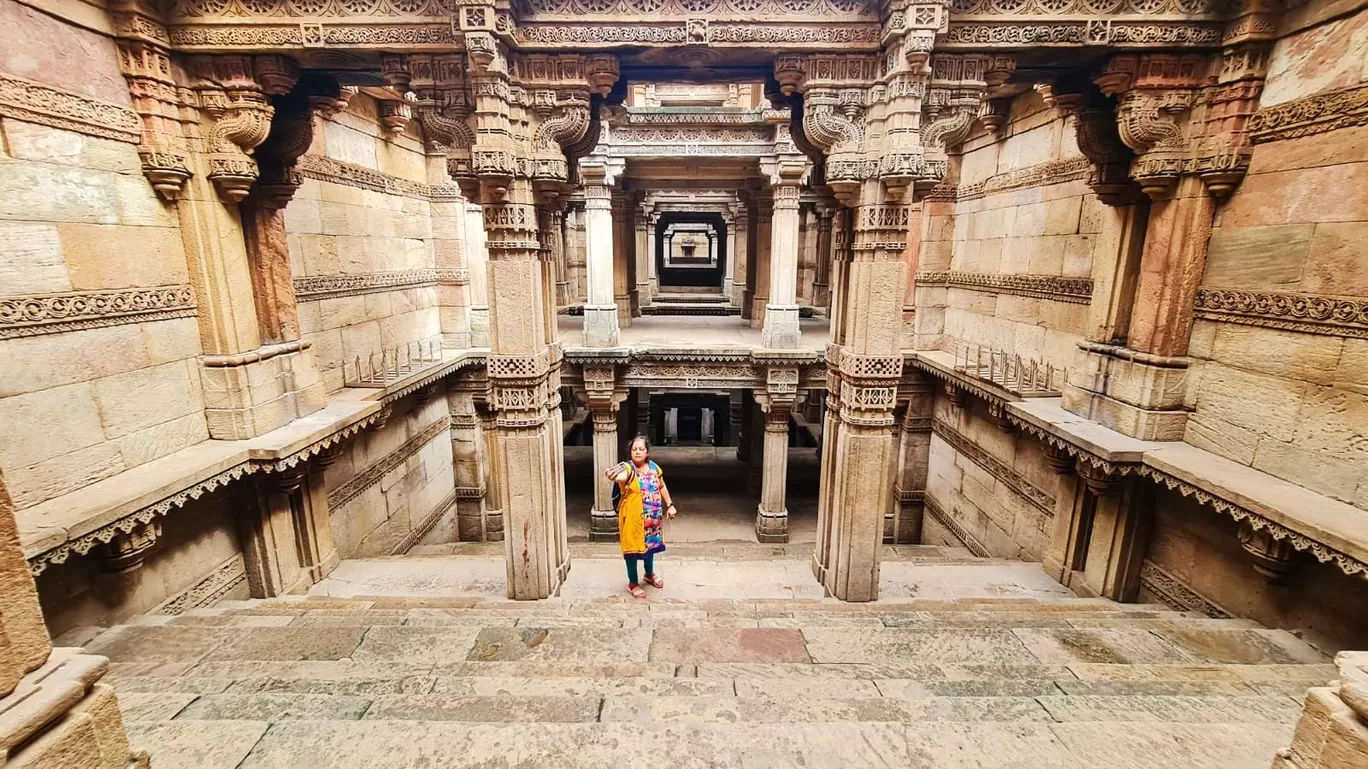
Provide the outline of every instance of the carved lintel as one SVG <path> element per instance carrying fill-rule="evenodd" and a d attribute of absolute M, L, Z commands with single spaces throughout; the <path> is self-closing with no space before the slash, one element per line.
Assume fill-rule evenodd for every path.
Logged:
<path fill-rule="evenodd" d="M 162 528 L 160 518 L 133 526 L 129 531 L 117 530 L 109 541 L 97 546 L 96 555 L 102 567 L 110 573 L 123 574 L 139 569 L 147 556 L 160 539 Z"/>
<path fill-rule="evenodd" d="M 1293 559 L 1295 551 L 1288 539 L 1275 539 L 1269 529 L 1255 529 L 1251 523 L 1247 521 L 1241 524 L 1238 534 L 1239 540 L 1242 548 L 1251 559 L 1254 570 L 1271 583 L 1281 583 L 1291 572 L 1295 565 Z"/>

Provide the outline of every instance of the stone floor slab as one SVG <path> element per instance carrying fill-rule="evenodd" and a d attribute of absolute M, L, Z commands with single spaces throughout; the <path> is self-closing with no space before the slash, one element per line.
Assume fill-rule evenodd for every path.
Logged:
<path fill-rule="evenodd" d="M 359 661 L 398 661 L 417 664 L 444 664 L 464 660 L 470 652 L 477 636 L 481 631 L 476 628 L 435 628 L 400 626 L 371 627 L 351 657 Z"/>
<path fill-rule="evenodd" d="M 160 626 L 127 626 L 110 629 L 85 646 L 87 653 L 108 657 L 112 662 L 133 661 L 144 663 L 181 662 L 197 662 L 221 646 L 229 637 L 235 637 L 238 631 L 231 633 L 219 628 Z"/>
<path fill-rule="evenodd" d="M 118 693 L 119 708 L 126 721 L 169 721 L 197 699 L 200 695 L 192 693 L 128 693 Z"/>
<path fill-rule="evenodd" d="M 717 679 L 647 677 L 602 677 L 505 678 L 483 677 L 479 678 L 441 678 L 435 684 L 434 693 L 464 693 L 488 696 L 596 697 L 634 695 L 639 696 L 732 696 L 736 694 L 736 688 L 731 680 Z"/>
<path fill-rule="evenodd" d="M 469 722 L 516 722 L 546 724 L 557 723 L 595 722 L 599 719 L 600 697 L 498 695 L 494 696 L 439 694 L 378 696 L 364 716 L 366 720 L 464 721 Z"/>
<path fill-rule="evenodd" d="M 1325 656 L 1287 631 L 1278 630 L 1235 628 L 1162 628 L 1154 630 L 1155 634 L 1200 660 L 1215 663 L 1244 664 L 1314 664 L 1328 662 Z"/>
<path fill-rule="evenodd" d="M 1301 706 L 1287 697 L 1247 696 L 1225 697 L 1165 696 L 1081 696 L 1039 697 L 1039 701 L 1057 722 L 1088 721 L 1131 722 L 1206 723 L 1257 724 L 1290 724 L 1296 722 Z"/>
<path fill-rule="evenodd" d="M 753 662 L 800 663 L 810 661 L 803 633 L 795 629 L 772 628 L 662 631 L 655 632 L 650 647 L 650 660 L 654 662 L 668 662 L 697 664 L 715 662 Z"/>
<path fill-rule="evenodd" d="M 230 722 L 173 722 L 158 723 L 131 723 L 127 725 L 130 742 L 135 749 L 148 751 L 153 757 L 155 769 L 236 769 L 269 728 L 265 722 L 234 721 Z"/>
<path fill-rule="evenodd" d="M 605 663 L 626 662 L 646 662 L 651 636 L 651 631 L 607 629 L 594 630 L 578 628 L 488 628 L 479 631 L 466 659 L 473 662 L 500 662 L 530 660 L 539 661 L 568 661 Z"/>
<path fill-rule="evenodd" d="M 1048 721 L 1047 713 L 1032 698 L 925 698 L 905 699 L 872 697 L 868 698 L 668 697 L 609 697 L 605 699 L 601 719 L 605 723 L 779 723 L 888 722 L 909 723 L 923 721 Z"/>
<path fill-rule="evenodd" d="M 986 662 L 1004 664 L 1026 664 L 1039 662 L 1008 629 L 959 629 L 931 630 L 886 628 L 882 629 L 862 629 L 857 633 L 826 629 L 804 629 L 803 634 L 813 661 L 821 663 L 927 663 Z"/>
<path fill-rule="evenodd" d="M 1119 628 L 1089 628 L 1085 629 L 1018 629 L 1013 631 L 1023 644 L 1038 661 L 1048 664 L 1066 664 L 1077 662 L 1116 664 L 1177 664 L 1199 661 L 1148 631 Z"/>
<path fill-rule="evenodd" d="M 236 720 L 276 722 L 298 720 L 354 720 L 360 718 L 372 703 L 370 698 L 352 696 L 291 693 L 267 693 L 233 694 L 203 695 L 181 711 L 177 718 L 181 720 Z"/>
<path fill-rule="evenodd" d="M 226 632 L 224 643 L 205 657 L 205 661 L 280 661 L 335 660 L 352 657 L 368 629 L 359 627 L 311 628 L 305 631 L 289 627 L 276 628 L 238 628 Z"/>

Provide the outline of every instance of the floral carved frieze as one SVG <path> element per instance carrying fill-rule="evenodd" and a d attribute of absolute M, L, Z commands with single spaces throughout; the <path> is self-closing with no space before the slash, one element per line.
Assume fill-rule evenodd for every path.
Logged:
<path fill-rule="evenodd" d="M 195 294 L 189 284 L 140 289 L 0 297 L 0 339 L 5 339 L 194 316 L 196 311 Z"/>
<path fill-rule="evenodd" d="M 1072 181 L 1086 179 L 1090 168 L 1090 163 L 1086 156 L 1062 160 L 1052 161 L 992 176 L 981 182 L 955 187 L 940 187 L 935 190 L 935 200 L 971 200 L 994 194 L 1029 188 L 1040 187 Z"/>
<path fill-rule="evenodd" d="M 328 493 L 328 504 L 330 509 L 336 510 L 378 482 L 381 478 L 420 450 L 450 426 L 450 416 L 444 415 L 371 466 Z"/>
<path fill-rule="evenodd" d="M 994 293 L 1003 293 L 1084 305 L 1092 300 L 1093 280 L 1086 278 L 1068 278 L 1048 275 L 983 273 L 960 271 L 929 271 L 916 274 L 916 284 L 927 286 L 942 286 Z"/>
<path fill-rule="evenodd" d="M 592 16 L 622 18 L 626 17 L 735 18 L 745 19 L 807 17 L 824 20 L 843 19 L 878 20 L 878 4 L 867 0 L 527 0 L 517 4 L 515 8 L 520 18 L 531 20 L 552 17 L 575 17 Z"/>
<path fill-rule="evenodd" d="M 233 23 L 231 18 L 200 23 L 186 24 L 169 27 L 169 37 L 172 45 L 181 49 L 232 49 L 310 48 L 387 45 L 446 51 L 459 45 L 461 40 L 448 21 L 437 23 L 398 22 L 389 24 L 379 23 L 338 23 L 301 22 L 277 24 Z"/>
<path fill-rule="evenodd" d="M 0 72 L 0 116 L 107 139 L 136 144 L 141 138 L 142 122 L 138 114 L 131 109 Z"/>
<path fill-rule="evenodd" d="M 302 302 L 372 293 L 436 286 L 440 277 L 434 268 L 396 271 L 309 276 L 293 279 L 296 298 Z"/>
<path fill-rule="evenodd" d="M 1347 127 L 1368 125 L 1368 84 L 1319 94 L 1286 103 L 1263 108 L 1250 117 L 1247 127 L 1253 143 L 1260 143 L 1299 138 Z"/>
<path fill-rule="evenodd" d="M 1129 15 L 1147 17 L 1164 16 L 1187 17 L 1219 17 L 1225 10 L 1225 4 L 1219 0 L 951 0 L 951 16 L 1050 16 L 1091 15 L 1112 17 Z"/>
<path fill-rule="evenodd" d="M 1229 619 L 1231 615 L 1171 574 L 1156 565 L 1152 561 L 1146 560 L 1142 563 L 1140 579 L 1141 587 L 1148 590 L 1167 606 L 1179 611 L 1195 611 L 1216 619 Z"/>
<path fill-rule="evenodd" d="M 1200 289 L 1196 301 L 1196 314 L 1200 317 L 1234 323 L 1310 333 L 1357 338 L 1368 338 L 1368 301 L 1299 294 L 1212 289 Z"/>
<path fill-rule="evenodd" d="M 999 481 L 1009 490 L 1019 495 L 1047 516 L 1053 517 L 1054 513 L 1055 500 L 1053 496 L 1031 483 L 1009 466 L 948 424 L 940 421 L 932 421 L 932 431 L 956 451 L 970 460 Z"/>
<path fill-rule="evenodd" d="M 1132 21 L 1100 19 L 1096 20 L 1036 21 L 952 21 L 940 48 L 951 50 L 972 47 L 1009 47 L 1044 45 L 1084 45 L 1202 47 L 1219 46 L 1223 40 L 1225 28 L 1222 22 L 1205 22 L 1142 20 Z"/>
<path fill-rule="evenodd" d="M 287 17 L 319 18 L 360 16 L 365 17 L 449 17 L 456 4 L 443 0 L 285 0 L 281 2 L 264 2 L 260 0 L 177 0 L 170 15 L 173 21 L 188 18 L 250 17 L 254 18 Z"/>

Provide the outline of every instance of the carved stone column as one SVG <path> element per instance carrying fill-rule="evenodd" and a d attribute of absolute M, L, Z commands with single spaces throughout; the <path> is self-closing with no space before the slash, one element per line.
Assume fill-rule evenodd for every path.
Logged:
<path fill-rule="evenodd" d="M 614 229 L 611 204 L 611 186 L 615 180 L 614 167 L 606 163 L 584 162 L 581 166 L 581 175 L 584 180 L 585 207 L 584 211 L 585 247 L 587 258 L 587 301 L 584 307 L 584 336 L 586 346 L 597 347 L 617 346 L 619 337 L 620 317 L 615 297 Z"/>
<path fill-rule="evenodd" d="M 932 382 L 919 375 L 904 391 L 908 397 L 898 432 L 898 453 L 895 465 L 895 479 L 893 491 L 893 517 L 890 538 L 894 544 L 920 544 L 924 510 L 924 501 L 928 475 L 934 393 Z"/>
<path fill-rule="evenodd" d="M 653 296 L 652 283 L 653 271 L 650 247 L 649 213 L 644 205 L 635 208 L 634 235 L 634 253 L 636 280 L 635 289 L 639 305 L 646 306 L 650 304 Z"/>
<path fill-rule="evenodd" d="M 738 207 L 737 215 L 733 218 L 734 236 L 731 241 L 732 249 L 729 254 L 733 264 L 731 291 L 729 295 L 731 306 L 745 309 L 749 307 L 747 299 L 747 288 L 749 277 L 749 246 L 751 239 L 749 226 L 750 222 L 749 207 L 743 204 Z"/>
<path fill-rule="evenodd" d="M 485 489 L 484 504 L 484 522 L 483 527 L 487 541 L 504 541 L 503 488 L 506 484 L 504 469 L 500 464 L 498 448 L 496 415 L 487 401 L 487 392 L 477 394 L 476 403 L 480 435 L 483 441 L 480 447 L 482 461 L 483 485 Z"/>
<path fill-rule="evenodd" d="M 796 349 L 800 344 L 799 312 L 797 293 L 799 250 L 799 183 L 804 169 L 802 162 L 791 162 L 786 159 L 777 163 L 770 178 L 776 182 L 773 188 L 773 217 L 771 225 L 769 287 L 763 327 L 763 346 L 773 349 Z"/>
<path fill-rule="evenodd" d="M 762 415 L 757 421 L 763 423 L 762 475 L 756 525 L 757 540 L 761 542 L 777 543 L 788 542 L 788 512 L 786 506 L 786 493 L 790 421 L 792 410 L 797 399 L 798 369 L 771 365 L 767 372 L 767 385 L 764 391 L 757 393 L 757 399 Z"/>
<path fill-rule="evenodd" d="M 482 348 L 490 346 L 489 256 L 482 208 L 477 202 L 471 202 L 465 206 L 465 252 L 468 264 L 470 306 L 469 315 L 471 347 Z"/>
<path fill-rule="evenodd" d="M 486 383 L 459 379 L 452 383 L 447 396 L 450 417 L 453 465 L 457 512 L 457 536 L 460 541 L 490 541 L 486 520 L 486 481 L 485 452 L 486 442 L 475 400 L 475 394 Z"/>
<path fill-rule="evenodd" d="M 306 462 L 265 475 L 259 475 L 239 489 L 239 503 L 235 508 L 250 592 L 255 599 L 300 593 L 327 575 L 338 561 L 320 468 Z M 331 461 L 324 456 L 319 463 L 325 465 Z"/>
<path fill-rule="evenodd" d="M 755 270 L 750 310 L 751 328 L 763 328 L 766 316 L 765 309 L 769 301 L 770 286 L 772 277 L 771 252 L 773 245 L 774 194 L 767 189 L 758 192 L 755 197 L 756 221 L 754 242 L 755 246 L 755 254 L 752 264 Z"/>
<path fill-rule="evenodd" d="M 750 494 L 760 494 L 763 489 L 763 483 L 765 459 L 765 415 L 757 393 L 752 393 L 749 405 L 746 460 L 748 464 L 746 491 Z"/>
<path fill-rule="evenodd" d="M 581 246 L 577 242 L 577 221 L 580 215 L 578 203 L 570 201 L 561 219 L 562 227 L 562 234 L 564 269 L 557 284 L 557 304 L 562 307 L 578 304 L 574 289 L 577 284 Z"/>
<path fill-rule="evenodd" d="M 619 435 L 620 407 L 628 393 L 615 390 L 615 371 L 613 366 L 598 366 L 586 365 L 583 373 L 587 402 L 592 415 L 594 468 L 593 475 L 594 500 L 590 515 L 590 541 L 616 541 L 618 537 L 617 514 L 613 507 L 611 496 L 613 485 L 605 477 L 606 471 L 619 461 L 621 440 Z"/>
<path fill-rule="evenodd" d="M 813 289 L 813 307 L 826 308 L 830 303 L 829 277 L 832 259 L 832 218 L 834 214 L 834 206 L 819 203 L 815 211 L 817 223 L 816 254 L 816 266 Z"/>
<path fill-rule="evenodd" d="M 634 209 L 630 194 L 619 186 L 612 190 L 610 201 L 613 232 L 612 241 L 614 302 L 617 308 L 619 325 L 623 328 L 631 327 L 633 317 L 639 315 L 636 291 L 635 262 L 633 251 L 635 244 L 635 231 L 631 221 Z"/>

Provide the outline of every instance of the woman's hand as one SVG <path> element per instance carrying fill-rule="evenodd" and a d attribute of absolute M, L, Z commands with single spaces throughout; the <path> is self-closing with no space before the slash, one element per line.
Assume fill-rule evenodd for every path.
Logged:
<path fill-rule="evenodd" d="M 667 505 L 666 512 L 668 518 L 673 519 L 676 517 L 677 511 L 674 504 L 670 503 L 672 504 Z"/>

